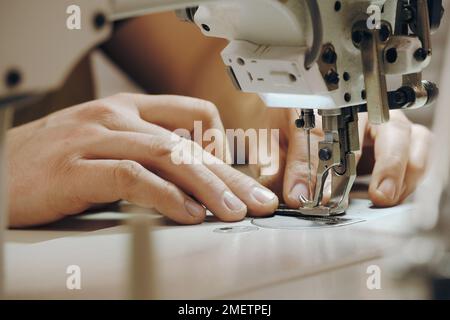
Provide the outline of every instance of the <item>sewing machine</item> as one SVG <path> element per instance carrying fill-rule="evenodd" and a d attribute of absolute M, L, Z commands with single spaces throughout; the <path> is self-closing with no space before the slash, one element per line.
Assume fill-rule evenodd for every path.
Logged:
<path fill-rule="evenodd" d="M 370 123 L 379 124 L 389 121 L 389 110 L 421 108 L 431 103 L 439 96 L 436 85 L 422 79 L 421 72 L 429 64 L 432 53 L 430 34 L 439 27 L 442 16 L 442 1 L 410 0 L 389 1 L 381 0 L 345 0 L 339 1 L 317 0 L 271 0 L 221 1 L 155 0 L 77 1 L 82 13 L 81 30 L 66 28 L 67 8 L 71 5 L 70 1 L 43 0 L 38 3 L 20 0 L 12 3 L 1 2 L 0 38 L 2 42 L 2 58 L 0 68 L 4 81 L 0 83 L 0 116 L 3 122 L 1 138 L 6 130 L 11 107 L 25 105 L 31 99 L 59 86 L 77 60 L 91 48 L 105 40 L 111 31 L 111 22 L 139 15 L 176 9 L 180 19 L 196 24 L 205 36 L 225 38 L 230 42 L 221 55 L 235 87 L 241 91 L 258 93 L 268 106 L 300 109 L 297 127 L 306 131 L 308 138 L 311 129 L 315 127 L 315 109 L 322 118 L 324 138 L 319 144 L 319 162 L 315 176 L 309 175 L 310 188 L 316 183 L 310 199 L 302 198 L 298 214 L 310 216 L 332 216 L 344 213 L 348 206 L 348 197 L 356 176 L 355 151 L 359 150 L 358 112 L 367 112 Z M 403 76 L 397 90 L 388 91 L 388 81 L 396 75 Z M 322 201 L 326 179 L 331 179 L 331 199 L 327 202 Z M 3 220 L 7 217 L 5 192 L 2 193 L 0 214 Z M 12 25 L 15 34 L 21 36 L 11 36 Z M 0 174 L 4 181 L 5 172 Z"/>

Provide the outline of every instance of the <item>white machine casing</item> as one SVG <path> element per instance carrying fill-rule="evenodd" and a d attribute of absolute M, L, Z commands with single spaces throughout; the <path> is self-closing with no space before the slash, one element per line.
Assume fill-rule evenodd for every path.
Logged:
<path fill-rule="evenodd" d="M 354 22 L 367 19 L 368 9 L 371 5 L 385 6 L 380 18 L 394 27 L 397 1 L 379 0 L 375 1 L 359 0 L 340 1 L 342 6 L 339 11 L 335 11 L 335 2 L 326 0 L 318 1 L 322 18 L 324 44 L 331 43 L 337 55 L 336 70 L 340 77 L 338 89 L 329 90 L 317 63 L 307 70 L 304 65 L 305 55 L 312 40 L 311 20 L 304 1 L 293 0 L 279 1 L 263 0 L 250 0 L 246 1 L 224 1 L 201 5 L 196 12 L 194 19 L 204 35 L 228 39 L 230 43 L 222 52 L 223 62 L 231 69 L 236 79 L 238 88 L 245 92 L 259 93 L 268 106 L 277 107 L 311 109 L 333 109 L 366 103 L 362 93 L 365 88 L 360 51 L 352 42 L 351 29 Z M 402 43 L 398 48 L 399 59 L 393 64 L 384 64 L 385 75 L 406 74 L 422 71 L 429 64 L 430 58 L 419 62 L 413 58 L 413 53 L 422 46 L 418 39 L 411 37 L 403 37 Z M 351 77 L 345 81 L 342 76 L 344 72 Z M 351 97 L 349 102 L 345 98 L 346 94 Z M 388 43 L 387 48 L 396 45 Z"/>

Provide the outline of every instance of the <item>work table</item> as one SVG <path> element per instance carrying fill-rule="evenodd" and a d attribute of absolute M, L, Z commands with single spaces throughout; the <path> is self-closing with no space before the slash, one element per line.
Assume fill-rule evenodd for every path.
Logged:
<path fill-rule="evenodd" d="M 7 297 L 16 298 L 88 298 L 116 299 L 129 297 L 130 289 L 129 281 L 130 277 L 129 259 L 131 250 L 129 227 L 125 222 L 136 214 L 148 213 L 154 223 L 151 242 L 154 260 L 154 293 L 157 298 L 184 299 L 220 298 L 239 299 L 291 299 L 330 298 L 334 299 L 357 298 L 423 298 L 421 289 L 411 289 L 392 280 L 391 276 L 395 273 L 390 262 L 401 251 L 409 232 L 407 221 L 412 209 L 412 204 L 404 204 L 393 208 L 379 209 L 372 208 L 368 200 L 354 199 L 345 217 L 354 219 L 358 222 L 348 225 L 301 229 L 275 229 L 255 226 L 251 218 L 237 223 L 223 223 L 210 216 L 203 225 L 183 226 L 177 225 L 147 210 L 127 204 L 120 204 L 110 210 L 72 217 L 52 225 L 30 230 L 10 230 L 6 232 L 6 275 Z M 67 290 L 66 285 L 67 276 L 66 270 L 69 265 L 78 265 L 81 269 L 81 290 Z M 369 276 L 367 267 L 377 265 L 381 272 L 381 290 L 369 290 L 366 283 Z"/>

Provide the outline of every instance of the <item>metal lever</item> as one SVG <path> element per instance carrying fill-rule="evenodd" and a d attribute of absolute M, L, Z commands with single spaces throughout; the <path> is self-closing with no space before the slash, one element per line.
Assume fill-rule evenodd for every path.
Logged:
<path fill-rule="evenodd" d="M 355 45 L 361 50 L 361 54 L 364 78 L 367 97 L 367 102 L 368 118 L 371 124 L 380 124 L 389 121 L 389 107 L 387 93 L 386 77 L 384 72 L 383 61 L 384 44 L 391 33 L 389 27 L 384 23 L 380 29 L 368 29 L 365 21 L 359 21 L 354 26 L 352 34 L 352 38 Z"/>

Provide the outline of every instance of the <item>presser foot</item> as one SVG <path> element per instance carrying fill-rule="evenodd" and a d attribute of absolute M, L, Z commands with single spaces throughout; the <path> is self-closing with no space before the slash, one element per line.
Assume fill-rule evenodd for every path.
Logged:
<path fill-rule="evenodd" d="M 276 215 L 285 215 L 303 217 L 307 218 L 320 217 L 326 218 L 327 217 L 331 217 L 343 215 L 345 214 L 345 209 L 334 211 L 332 208 L 324 206 L 320 206 L 312 208 L 306 208 L 302 207 L 295 209 L 290 208 L 283 204 L 282 203 L 275 212 Z"/>
<path fill-rule="evenodd" d="M 349 194 L 356 177 L 356 160 L 354 152 L 359 150 L 358 117 L 356 107 L 348 107 L 346 108 L 331 110 L 320 110 L 319 113 L 322 117 L 322 127 L 324 134 L 324 140 L 318 143 L 318 155 L 319 161 L 315 178 L 316 183 L 313 197 L 310 199 L 300 195 L 301 206 L 294 211 L 301 215 L 326 217 L 344 214 L 348 206 Z M 330 192 L 330 199 L 324 199 L 324 193 Z M 328 178 L 331 189 L 325 188 Z"/>

